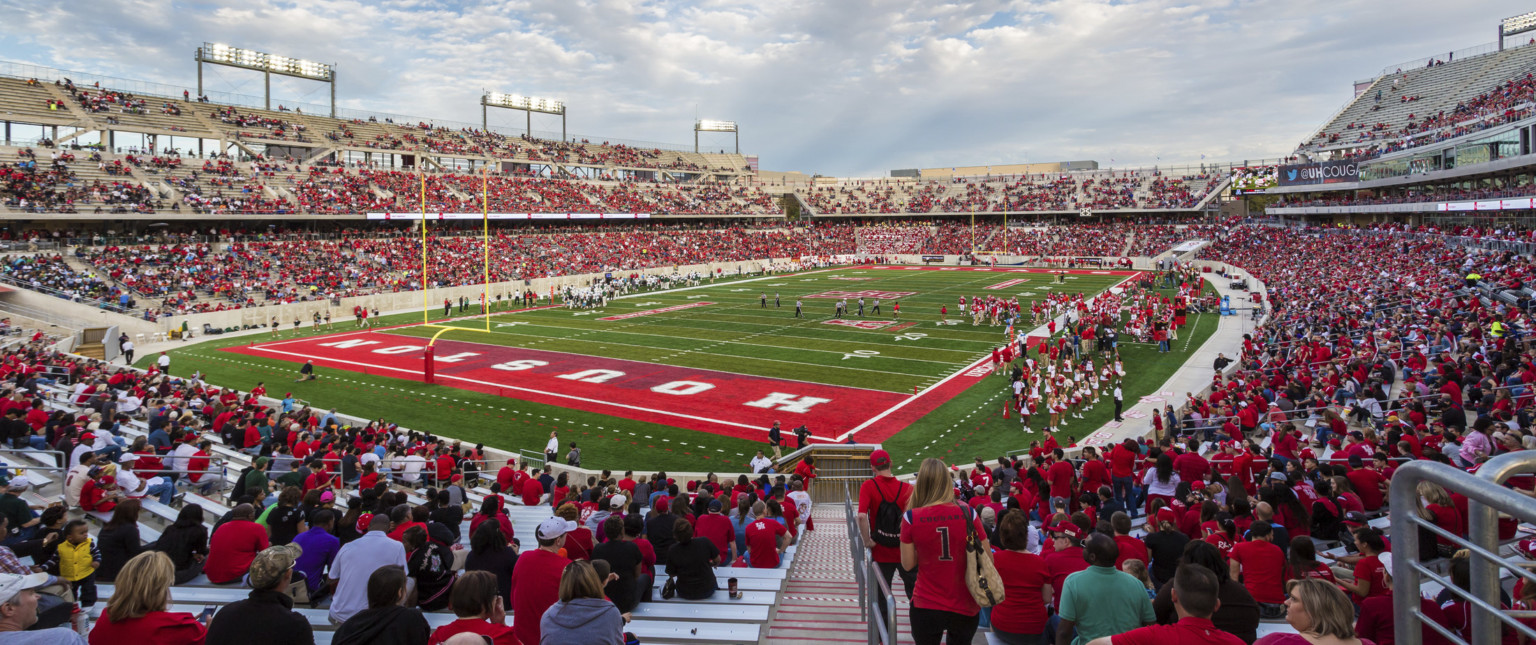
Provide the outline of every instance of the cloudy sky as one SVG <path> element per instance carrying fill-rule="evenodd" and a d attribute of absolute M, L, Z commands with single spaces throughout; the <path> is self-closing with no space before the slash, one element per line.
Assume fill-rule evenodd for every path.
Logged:
<path fill-rule="evenodd" d="M 191 54 L 205 40 L 338 64 L 339 100 L 346 107 L 478 123 L 482 88 L 565 99 L 571 134 L 687 144 L 695 117 L 735 120 L 741 124 L 743 152 L 760 155 L 763 168 L 846 176 L 880 176 L 895 168 L 1092 159 L 1116 166 L 1272 157 L 1285 154 L 1350 98 L 1352 81 L 1373 76 L 1385 66 L 1491 42 L 1499 19 L 1530 9 L 1516 2 L 1484 0 L 1058 0 L 840 0 L 512 0 L 479 2 L 311 0 L 306 2 L 129 0 L 48 2 L 0 0 L 0 59 L 192 87 L 197 79 Z M 261 75 L 232 69 L 209 70 L 204 81 L 208 90 L 260 95 Z M 326 102 L 324 85 L 274 81 L 274 101 Z M 505 112 L 491 121 L 521 127 L 522 114 Z M 536 116 L 534 130 L 558 129 L 558 119 Z M 731 145 L 716 134 L 704 144 Z"/>

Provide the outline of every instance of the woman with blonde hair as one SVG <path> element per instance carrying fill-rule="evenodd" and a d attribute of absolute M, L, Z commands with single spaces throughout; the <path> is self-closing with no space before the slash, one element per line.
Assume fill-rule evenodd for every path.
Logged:
<path fill-rule="evenodd" d="M 950 643 L 970 643 L 979 625 L 980 608 L 966 587 L 966 546 L 969 533 L 976 534 L 982 549 L 990 550 L 980 519 L 970 508 L 959 505 L 955 501 L 946 465 L 941 460 L 929 458 L 922 461 L 907 512 L 903 514 L 900 532 L 900 555 L 902 568 L 919 571 L 912 599 L 910 619 L 913 640 L 918 645 L 938 645 L 946 640 Z"/>
<path fill-rule="evenodd" d="M 540 619 L 540 645 L 575 643 L 598 645 L 622 645 L 624 641 L 623 627 L 630 617 L 622 613 L 604 596 L 604 580 L 600 580 L 592 564 L 587 561 L 574 561 L 565 567 L 559 585 L 559 601 L 546 610 Z M 617 576 L 609 573 L 610 580 Z"/>
<path fill-rule="evenodd" d="M 1147 568 L 1147 564 L 1141 560 L 1133 558 L 1123 561 L 1120 566 L 1120 570 L 1138 579 L 1148 591 L 1149 599 L 1157 597 L 1157 592 L 1153 585 Z"/>
<path fill-rule="evenodd" d="M 175 568 L 169 557 L 159 551 L 148 551 L 132 558 L 124 565 L 116 578 L 114 590 L 99 621 L 91 631 L 89 641 L 91 645 L 113 645 L 132 642 L 137 645 L 200 645 L 205 642 L 207 627 L 190 613 L 165 611 L 172 601 L 170 589 L 175 573 Z"/>
<path fill-rule="evenodd" d="M 1416 488 L 1418 499 L 1417 513 L 1419 517 L 1454 535 L 1465 535 L 1467 530 L 1460 512 L 1452 501 L 1447 491 L 1438 484 L 1428 481 L 1421 481 Z M 1434 537 L 1438 555 L 1442 557 L 1448 557 L 1456 550 L 1456 546 L 1448 539 L 1436 533 Z M 1433 533 L 1421 528 L 1421 542 L 1428 542 L 1424 533 Z"/>
<path fill-rule="evenodd" d="M 1358 638 L 1354 629 L 1355 611 L 1350 598 L 1335 585 L 1317 578 L 1291 580 L 1287 583 L 1286 622 L 1298 632 L 1294 634 L 1272 633 L 1257 640 L 1255 645 L 1374 645 L 1369 641 Z"/>

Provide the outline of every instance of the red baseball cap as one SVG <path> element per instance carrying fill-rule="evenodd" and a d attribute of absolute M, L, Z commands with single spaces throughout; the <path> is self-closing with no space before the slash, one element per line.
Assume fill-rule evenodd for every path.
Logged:
<path fill-rule="evenodd" d="M 1081 538 L 1083 533 L 1082 528 L 1076 524 L 1069 522 L 1063 522 L 1046 528 L 1053 533 L 1061 533 L 1075 539 Z"/>
<path fill-rule="evenodd" d="M 870 455 L 870 463 L 872 467 L 879 469 L 889 468 L 891 465 L 891 459 L 888 453 L 882 449 L 876 449 Z"/>
<path fill-rule="evenodd" d="M 1196 480 L 1191 483 L 1191 490 L 1204 490 L 1206 487 L 1206 482 L 1200 480 Z"/>
<path fill-rule="evenodd" d="M 1156 518 L 1158 522 L 1165 522 L 1177 523 L 1177 515 L 1171 508 L 1165 507 L 1158 510 Z"/>

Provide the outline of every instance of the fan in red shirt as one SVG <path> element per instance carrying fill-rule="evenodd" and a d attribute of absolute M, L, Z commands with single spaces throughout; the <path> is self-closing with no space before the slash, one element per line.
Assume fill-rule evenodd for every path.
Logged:
<path fill-rule="evenodd" d="M 1053 589 L 1054 598 L 1060 598 L 1065 580 L 1071 574 L 1087 569 L 1089 565 L 1083 556 L 1082 538 L 1087 533 L 1082 527 L 1068 520 L 1046 528 L 1051 533 L 1053 549 L 1044 558 Z"/>
<path fill-rule="evenodd" d="M 1050 467 L 1047 472 L 1047 478 L 1050 484 L 1050 494 L 1053 499 L 1059 498 L 1075 502 L 1076 490 L 1074 486 L 1076 479 L 1076 472 L 1071 463 L 1065 459 L 1063 450 L 1056 448 L 1053 453 L 1056 461 Z"/>
<path fill-rule="evenodd" d="M 1276 618 L 1283 614 L 1283 608 L 1279 606 L 1285 601 L 1285 556 L 1281 549 L 1272 543 L 1273 531 L 1269 522 L 1255 521 L 1248 531 L 1248 541 L 1240 542 L 1231 548 L 1230 563 L 1232 579 L 1241 581 L 1260 606 L 1261 616 Z"/>
<path fill-rule="evenodd" d="M 914 591 L 916 572 L 901 566 L 902 558 L 900 544 L 901 517 L 913 492 L 912 486 L 895 478 L 891 473 L 891 458 L 885 450 L 874 450 L 870 456 L 870 466 L 873 476 L 861 484 L 857 514 L 861 536 L 865 548 L 869 549 L 871 560 L 876 563 L 888 584 L 896 573 L 900 571 L 909 601 Z M 881 519 L 894 513 L 895 525 L 881 525 Z"/>
<path fill-rule="evenodd" d="M 748 552 L 748 565 L 752 568 L 777 568 L 780 563 L 780 555 L 783 549 L 787 547 L 789 540 L 789 531 L 780 522 L 773 518 L 765 517 L 767 510 L 767 504 L 760 500 L 753 505 L 753 515 L 758 519 L 745 527 L 745 541 Z"/>
<path fill-rule="evenodd" d="M 938 459 L 928 458 L 921 464 L 911 500 L 912 509 L 903 514 L 900 532 L 902 568 L 919 571 L 912 599 L 910 618 L 913 639 L 918 642 L 939 642 L 947 636 L 948 642 L 969 643 L 974 636 L 979 620 L 980 608 L 966 586 L 966 546 L 969 535 L 975 534 L 983 549 L 990 549 L 979 517 L 971 509 L 954 503 L 951 483 L 946 465 Z"/>
<path fill-rule="evenodd" d="M 1097 450 L 1091 446 L 1083 449 L 1083 457 L 1085 461 L 1081 469 L 1081 490 L 1088 492 L 1096 492 L 1102 487 L 1110 484 L 1110 478 L 1108 469 L 1100 458 Z"/>
<path fill-rule="evenodd" d="M 1191 439 L 1186 443 L 1187 451 L 1177 457 L 1174 461 L 1174 467 L 1182 482 L 1192 482 L 1204 480 L 1210 471 L 1210 464 L 1205 458 L 1199 455 L 1199 440 Z"/>
<path fill-rule="evenodd" d="M 1385 571 L 1379 558 L 1381 554 L 1386 552 L 1386 544 L 1380 531 L 1366 526 L 1355 533 L 1355 542 L 1362 557 L 1357 562 L 1353 571 L 1355 578 L 1351 581 L 1338 580 L 1339 587 L 1353 594 L 1354 602 L 1359 603 L 1370 597 L 1383 596 L 1390 596 L 1391 592 L 1384 581 Z"/>
<path fill-rule="evenodd" d="M 719 499 L 714 499 L 707 504 L 708 512 L 698 518 L 696 525 L 696 535 L 711 540 L 722 555 L 729 555 L 728 562 L 734 562 L 737 555 L 735 551 L 736 538 L 733 526 L 729 518 L 722 514 L 723 505 Z"/>
<path fill-rule="evenodd" d="M 1355 628 L 1358 638 L 1367 639 L 1379 645 L 1393 645 L 1395 641 L 1393 612 L 1394 598 L 1390 595 L 1367 598 L 1361 605 Z M 1426 623 L 1432 622 L 1449 627 L 1452 623 L 1438 603 L 1420 595 L 1420 608 L 1426 620 L 1422 624 L 1422 644 L 1427 645 L 1449 645 L 1450 641 Z M 1392 554 L 1388 552 L 1379 555 L 1384 569 L 1384 580 L 1389 590 L 1391 586 Z M 1506 644 L 1512 645 L 1514 631 L 1506 628 L 1504 632 Z M 1410 589 L 1403 592 L 1410 593 Z"/>
<path fill-rule="evenodd" d="M 1031 529 L 1026 513 L 1020 509 L 1005 513 L 997 528 L 1001 549 L 994 554 L 994 563 L 1005 586 L 1004 601 L 992 609 L 991 620 L 993 630 L 1014 638 L 1004 640 L 1015 642 L 1027 636 L 1036 637 L 1044 632 L 1048 618 L 1044 598 L 1050 586 L 1050 576 L 1043 558 L 1028 552 L 1028 536 Z"/>
<path fill-rule="evenodd" d="M 1384 490 L 1388 483 L 1386 478 L 1378 471 L 1364 467 L 1363 459 L 1358 456 L 1352 456 L 1349 460 L 1349 471 L 1344 474 L 1360 498 L 1367 512 L 1374 511 L 1380 508 L 1386 499 Z"/>
<path fill-rule="evenodd" d="M 520 472 L 520 468 L 516 466 L 515 461 L 510 460 L 497 472 L 496 482 L 500 487 L 500 491 L 507 494 L 515 494 L 516 492 L 513 487 L 516 473 Z"/>
<path fill-rule="evenodd" d="M 1119 554 L 1115 565 L 1118 570 L 1126 560 L 1136 559 L 1150 566 L 1150 558 L 1148 549 L 1145 543 L 1140 539 L 1130 536 L 1132 528 L 1130 517 L 1123 512 L 1117 512 L 1110 516 L 1111 525 L 1115 533 L 1114 538 L 1119 548 Z"/>

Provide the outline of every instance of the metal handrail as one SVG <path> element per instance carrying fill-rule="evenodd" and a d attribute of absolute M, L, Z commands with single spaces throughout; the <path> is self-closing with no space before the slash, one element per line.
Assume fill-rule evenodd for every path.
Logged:
<path fill-rule="evenodd" d="M 1511 612 L 1498 607 L 1500 567 L 1511 569 L 1514 573 L 1536 583 L 1536 575 L 1498 556 L 1497 514 L 1501 511 L 1520 518 L 1536 519 L 1536 501 L 1501 485 L 1512 474 L 1536 472 L 1536 453 L 1524 451 L 1502 455 L 1486 462 L 1475 477 L 1449 465 L 1423 460 L 1406 463 L 1395 471 L 1389 495 L 1392 509 L 1415 508 L 1418 503 L 1417 484 L 1428 480 L 1468 497 L 1469 530 L 1466 536 L 1452 534 L 1409 512 L 1391 525 L 1392 550 L 1400 556 L 1393 563 L 1394 588 L 1419 590 L 1422 576 L 1441 584 L 1449 591 L 1464 598 L 1472 607 L 1470 638 L 1464 640 L 1428 619 L 1427 624 L 1453 642 L 1462 645 L 1498 645 L 1503 627 L 1510 627 L 1534 639 L 1536 631 L 1517 620 L 1526 612 Z M 1470 589 L 1460 589 L 1418 561 L 1420 527 L 1471 552 Z M 1421 645 L 1426 616 L 1422 613 L 1417 592 L 1394 594 L 1394 632 L 1402 645 Z"/>
<path fill-rule="evenodd" d="M 873 580 L 875 584 L 868 584 L 868 596 L 864 599 L 867 606 L 865 614 L 869 627 L 869 645 L 895 644 L 897 640 L 896 604 L 892 591 L 881 574 L 876 563 L 871 561 L 863 564 L 864 576 Z M 885 600 L 885 616 L 878 616 L 881 598 Z"/>
<path fill-rule="evenodd" d="M 854 563 L 855 579 L 859 594 L 860 611 L 864 611 L 867 605 L 867 599 L 865 595 L 867 582 L 863 564 L 865 560 L 865 551 L 862 544 L 852 498 L 851 490 L 848 483 L 843 482 L 845 519 L 848 529 L 850 556 L 850 561 Z"/>
<path fill-rule="evenodd" d="M 56 461 L 67 461 L 67 455 L 61 451 L 43 449 L 19 448 L 0 448 L 0 453 L 13 453 L 28 457 L 36 454 L 56 456 Z M 10 467 L 19 470 L 42 470 L 52 472 L 68 472 L 68 467 L 50 466 L 37 466 L 22 464 L 6 464 Z"/>

